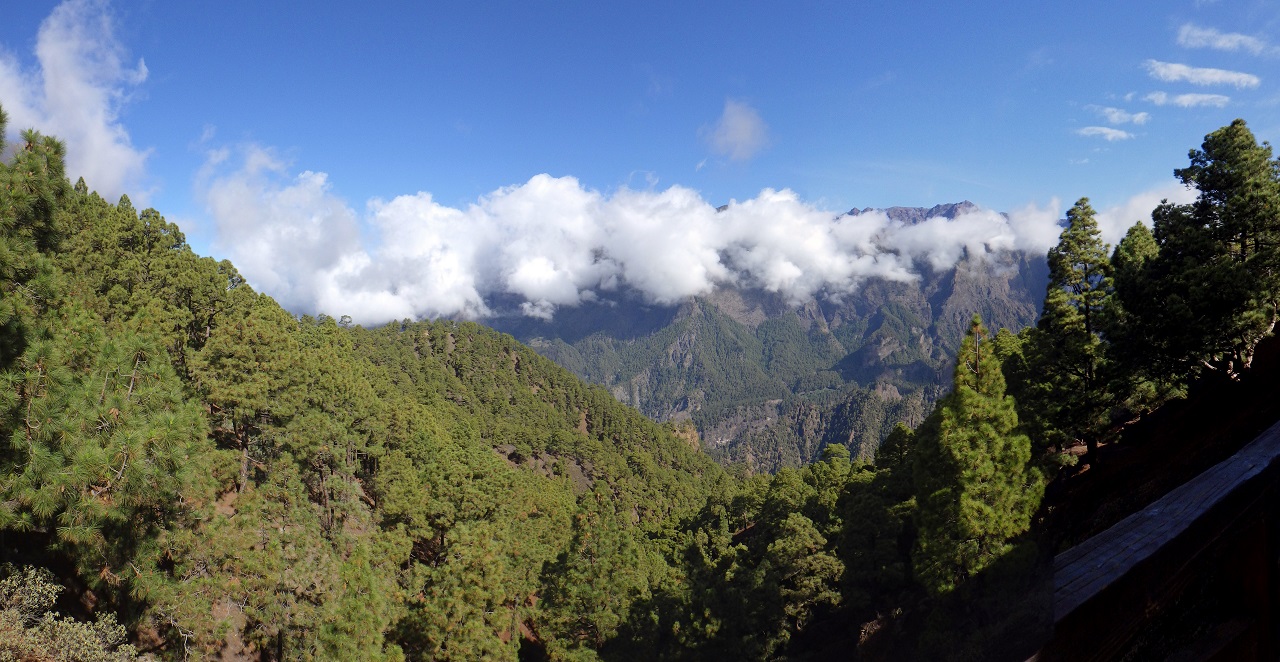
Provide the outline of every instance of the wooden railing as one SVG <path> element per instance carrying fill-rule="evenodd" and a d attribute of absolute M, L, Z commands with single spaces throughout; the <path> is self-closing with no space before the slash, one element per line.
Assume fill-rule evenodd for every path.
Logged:
<path fill-rule="evenodd" d="M 1135 653 L 1189 660 L 1275 660 L 1280 653 L 1277 599 L 1280 510 L 1280 426 L 1278 422 L 1239 452 L 1098 535 L 1058 555 L 1054 561 L 1053 602 L 1053 635 L 1034 660 L 1108 660 Z"/>

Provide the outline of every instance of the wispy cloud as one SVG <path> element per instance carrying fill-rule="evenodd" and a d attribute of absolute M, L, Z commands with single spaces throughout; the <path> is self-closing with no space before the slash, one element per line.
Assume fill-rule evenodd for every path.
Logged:
<path fill-rule="evenodd" d="M 1134 138 L 1133 134 L 1125 131 L 1108 127 L 1096 126 L 1088 126 L 1077 130 L 1075 134 L 1086 137 L 1100 137 L 1110 142 L 1121 140 L 1125 140 Z"/>
<path fill-rule="evenodd" d="M 1230 85 L 1240 88 L 1256 88 L 1260 83 L 1259 77 L 1248 73 L 1212 68 L 1200 68 L 1178 63 L 1171 63 L 1150 59 L 1145 62 L 1145 67 L 1152 78 L 1167 82 L 1186 82 L 1198 85 Z"/>
<path fill-rule="evenodd" d="M 1231 52 L 1246 51 L 1256 55 L 1276 52 L 1265 40 L 1253 36 L 1237 33 L 1224 33 L 1212 28 L 1207 28 L 1188 23 L 1181 26 L 1177 39 L 1178 45 L 1189 48 L 1207 48 Z"/>
<path fill-rule="evenodd" d="M 0 49 L 0 100 L 10 117 L 10 132 L 33 128 L 64 140 L 67 145 L 67 171 L 71 180 L 83 176 L 89 187 L 111 198 L 127 191 L 137 202 L 145 204 L 145 192 L 141 190 L 149 150 L 135 149 L 118 113 L 149 73 L 142 59 L 132 66 L 127 63 L 127 52 L 116 37 L 113 21 L 104 3 L 85 0 L 69 0 L 57 6 L 42 23 L 37 36 L 35 50 L 37 67 L 26 71 L 15 56 Z"/>
<path fill-rule="evenodd" d="M 1170 95 L 1162 91 L 1156 91 L 1146 95 L 1144 99 L 1159 106 L 1171 105 L 1186 108 L 1210 106 L 1215 107 L 1225 107 L 1230 101 L 1230 97 L 1224 95 L 1199 93 L 1191 93 L 1176 95 Z"/>
<path fill-rule="evenodd" d="M 722 115 L 713 125 L 704 128 L 699 132 L 715 153 L 737 161 L 749 160 L 768 144 L 768 128 L 756 109 L 745 103 L 731 99 L 726 101 Z"/>
<path fill-rule="evenodd" d="M 1145 124 L 1150 118 L 1149 113 L 1143 112 L 1131 113 L 1119 108 L 1090 105 L 1085 108 L 1092 111 L 1103 117 L 1111 124 L 1121 124 L 1132 123 L 1138 125 Z"/>

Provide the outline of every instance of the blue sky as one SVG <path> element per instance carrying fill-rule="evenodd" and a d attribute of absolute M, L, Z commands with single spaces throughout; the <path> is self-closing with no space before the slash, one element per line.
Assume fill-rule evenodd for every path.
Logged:
<path fill-rule="evenodd" d="M 781 11 L 777 3 L 431 3 L 75 2 L 7 6 L 0 27 L 0 100 L 14 120 L 63 137 L 90 186 L 113 198 L 121 192 L 183 224 L 198 252 L 234 258 L 252 282 L 298 312 L 356 313 L 368 322 L 403 316 L 488 313 L 483 300 L 496 292 L 523 296 L 528 314 L 544 314 L 630 285 L 663 302 L 732 280 L 807 296 L 855 289 L 861 278 L 895 274 L 884 231 L 856 246 L 825 228 L 790 252 L 769 245 L 753 223 L 810 231 L 809 221 L 856 207 L 923 206 L 969 199 L 988 209 L 1056 219 L 1081 195 L 1112 217 L 1112 235 L 1142 215 L 1134 210 L 1177 191 L 1170 174 L 1209 131 L 1243 116 L 1261 140 L 1280 138 L 1280 3 L 1257 1 L 1102 3 L 796 3 Z M 980 244 L 1042 250 L 1050 233 L 995 228 Z M 760 203 L 757 216 L 723 223 L 705 218 L 705 209 L 732 201 Z M 681 238 L 686 254 L 654 239 L 651 253 L 635 249 L 653 238 L 640 229 Z M 811 255 L 823 241 L 844 251 L 819 264 Z M 951 250 L 930 246 L 911 256 L 932 259 Z"/>

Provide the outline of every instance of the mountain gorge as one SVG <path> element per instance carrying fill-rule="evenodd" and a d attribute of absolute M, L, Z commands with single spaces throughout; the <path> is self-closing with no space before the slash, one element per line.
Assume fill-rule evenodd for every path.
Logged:
<path fill-rule="evenodd" d="M 915 281 L 867 280 L 854 294 L 818 294 L 800 300 L 756 287 L 722 286 L 709 293 L 669 305 L 651 304 L 637 293 L 622 291 L 614 297 L 560 309 L 549 321 L 513 313 L 487 319 L 485 323 L 514 336 L 586 381 L 606 386 L 615 397 L 652 418 L 694 427 L 708 452 L 723 462 L 743 462 L 751 470 L 769 471 L 816 461 L 828 444 L 846 445 L 855 457 L 869 458 L 898 420 L 916 426 L 949 385 L 951 363 L 971 316 L 977 312 L 994 328 L 1019 329 L 1034 323 L 1043 299 L 1048 272 L 1044 257 L 1016 251 L 996 251 L 977 256 L 965 254 L 954 265 L 938 267 L 918 260 Z M 935 219 L 953 219 L 978 208 L 968 201 L 926 208 L 896 207 L 880 210 L 895 222 L 912 225 Z M 850 210 L 854 217 L 874 210 Z"/>

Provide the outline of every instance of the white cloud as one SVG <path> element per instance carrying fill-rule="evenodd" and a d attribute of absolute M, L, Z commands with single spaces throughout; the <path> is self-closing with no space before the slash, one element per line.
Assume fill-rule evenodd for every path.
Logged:
<path fill-rule="evenodd" d="M 198 181 L 214 223 L 217 247 L 235 262 L 249 282 L 296 312 L 347 314 L 366 325 L 410 317 L 458 316 L 476 318 L 491 314 L 494 297 L 512 297 L 526 315 L 548 317 L 561 307 L 612 296 L 627 287 L 655 302 L 669 303 L 728 284 L 758 287 L 801 301 L 813 296 L 835 297 L 857 290 L 868 279 L 913 280 L 920 265 L 946 269 L 966 254 L 978 258 L 1009 250 L 1045 251 L 1058 239 L 1058 203 L 1016 210 L 1007 216 L 983 209 L 952 219 L 936 218 L 908 226 L 875 211 L 850 217 L 803 201 L 793 191 L 766 189 L 752 199 L 731 202 L 722 212 L 691 189 L 675 185 L 661 191 L 621 189 L 609 195 L 583 187 L 575 178 L 538 175 L 522 184 L 499 189 L 462 208 L 441 205 L 428 192 L 371 201 L 360 215 L 333 194 L 324 173 L 290 174 L 286 165 L 270 150 L 251 146 L 210 151 L 204 176 Z M 370 229 L 370 236 L 360 236 L 360 220 Z"/>
<path fill-rule="evenodd" d="M 1131 113 L 1119 108 L 1091 105 L 1086 108 L 1097 113 L 1106 119 L 1110 124 L 1119 124 L 1132 123 L 1138 125 L 1145 124 L 1150 118 L 1150 114 L 1145 112 Z"/>
<path fill-rule="evenodd" d="M 1144 99 L 1159 106 L 1172 105 L 1187 108 L 1208 106 L 1225 107 L 1230 100 L 1228 96 L 1216 94 L 1190 93 L 1171 96 L 1164 92 L 1158 91 L 1147 94 Z"/>
<path fill-rule="evenodd" d="M 1110 142 L 1120 140 L 1132 139 L 1134 135 L 1125 131 L 1108 127 L 1094 126 L 1089 126 L 1076 130 L 1076 134 L 1085 137 L 1100 137 Z"/>
<path fill-rule="evenodd" d="M 1274 51 L 1265 40 L 1252 36 L 1236 33 L 1224 33 L 1212 28 L 1205 28 L 1188 23 L 1181 26 L 1177 39 L 1178 45 L 1189 48 L 1208 48 L 1232 52 L 1244 50 L 1257 56 Z"/>
<path fill-rule="evenodd" d="M 700 133 L 715 153 L 738 161 L 750 159 L 768 144 L 768 131 L 767 126 L 756 110 L 748 104 L 733 100 L 726 100 L 722 115 L 712 126 L 703 128 Z"/>
<path fill-rule="evenodd" d="M 1151 77 L 1166 82 L 1186 82 L 1198 85 L 1230 85 L 1240 89 L 1249 88 L 1256 88 L 1260 83 L 1260 78 L 1252 74 L 1212 68 L 1199 68 L 1177 63 L 1171 63 L 1150 59 L 1144 65 Z"/>
<path fill-rule="evenodd" d="M 1096 217 L 1103 240 L 1113 246 L 1118 243 L 1130 227 L 1137 221 L 1151 227 L 1151 213 L 1163 199 L 1178 204 L 1192 203 L 1196 198 L 1197 192 L 1175 181 L 1138 193 L 1122 203 L 1098 211 Z"/>
<path fill-rule="evenodd" d="M 880 250 L 892 250 L 914 259 L 925 261 L 934 269 L 944 269 L 955 265 L 965 254 L 982 257 L 1005 251 L 1018 250 L 1042 253 L 1056 243 L 1059 233 L 1059 201 L 1055 199 L 1045 208 L 1029 205 L 1005 215 L 991 210 L 980 209 L 951 219 L 935 217 L 914 225 L 906 226 L 890 223 L 876 245 Z"/>
<path fill-rule="evenodd" d="M 215 242 L 220 251 L 233 255 L 237 267 L 255 286 L 269 293 L 288 309 L 309 309 L 322 299 L 333 278 L 352 256 L 351 249 L 360 243 L 356 214 L 332 194 L 325 174 L 307 171 L 295 176 L 288 176 L 286 165 L 270 150 L 251 145 L 240 149 L 238 169 L 228 172 L 225 167 L 231 160 L 228 150 L 211 151 L 201 183 L 205 204 L 217 223 Z"/>
<path fill-rule="evenodd" d="M 111 198 L 127 192 L 140 204 L 145 204 L 145 192 L 141 190 L 148 151 L 135 148 L 119 118 L 120 110 L 149 73 L 142 59 L 132 66 L 126 64 L 127 53 L 116 37 L 112 19 L 104 3 L 90 0 L 67 0 L 55 8 L 38 29 L 35 52 L 37 67 L 33 70 L 24 69 L 15 54 L 0 51 L 0 100 L 10 117 L 9 130 L 14 134 L 29 127 L 57 137 L 67 144 L 67 172 L 72 181 L 83 175 L 89 187 Z"/>

